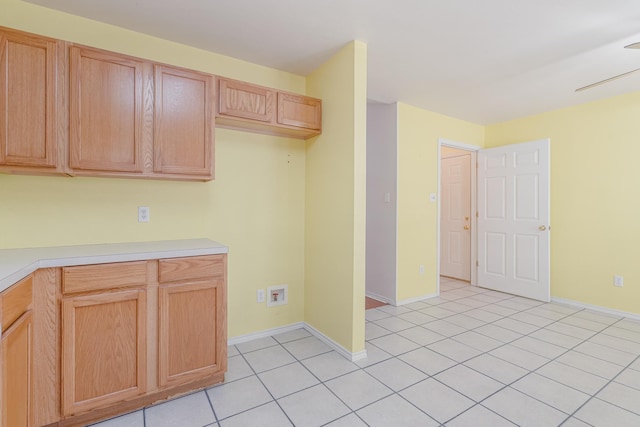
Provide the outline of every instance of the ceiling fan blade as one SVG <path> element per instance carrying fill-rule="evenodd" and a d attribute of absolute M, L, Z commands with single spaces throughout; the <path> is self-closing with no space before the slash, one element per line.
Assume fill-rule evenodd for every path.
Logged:
<path fill-rule="evenodd" d="M 640 71 L 640 67 L 636 69 L 611 77 L 594 83 L 579 88 L 575 90 L 575 92 L 579 92 L 598 86 L 626 76 L 630 75 L 639 71 Z"/>
<path fill-rule="evenodd" d="M 631 49 L 640 49 L 640 42 L 637 42 L 624 46 L 624 48 Z"/>

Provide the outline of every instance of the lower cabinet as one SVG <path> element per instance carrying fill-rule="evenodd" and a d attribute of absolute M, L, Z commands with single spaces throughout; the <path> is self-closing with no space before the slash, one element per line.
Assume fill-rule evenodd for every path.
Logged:
<path fill-rule="evenodd" d="M 65 297 L 62 302 L 62 397 L 63 415 L 83 413 L 143 394 L 146 390 L 145 378 L 146 366 L 146 299 L 144 290 L 136 289 L 110 293 Z"/>
<path fill-rule="evenodd" d="M 174 385 L 191 381 L 200 377 L 214 374 L 220 371 L 223 365 L 221 348 L 216 340 L 218 326 L 221 322 L 219 312 L 215 309 L 217 302 L 221 297 L 221 283 L 215 281 L 211 283 L 163 286 L 159 290 L 159 383 L 161 387 Z"/>
<path fill-rule="evenodd" d="M 226 369 L 226 321 L 225 260 L 224 256 L 209 256 L 161 260 L 159 266 L 159 322 L 158 326 L 159 338 L 159 375 L 158 382 L 160 387 L 173 386 L 216 374 L 223 374 Z"/>
<path fill-rule="evenodd" d="M 0 294 L 1 329 L 2 333 L 0 341 L 0 361 L 1 371 L 0 406 L 2 411 L 0 417 L 1 427 L 25 427 L 32 426 L 33 414 L 32 410 L 33 398 L 33 324 L 32 295 L 33 277 L 29 276 Z"/>
<path fill-rule="evenodd" d="M 2 377 L 2 426 L 20 427 L 27 426 L 32 426 L 32 413 L 31 409 L 32 397 L 32 325 L 32 313 L 30 310 L 25 313 L 10 327 L 3 333 L 1 341 Z"/>
<path fill-rule="evenodd" d="M 226 254 L 62 267 L 39 270 L 0 293 L 0 427 L 82 426 L 138 409 L 167 398 L 213 385 L 222 381 L 227 367 L 226 296 Z"/>

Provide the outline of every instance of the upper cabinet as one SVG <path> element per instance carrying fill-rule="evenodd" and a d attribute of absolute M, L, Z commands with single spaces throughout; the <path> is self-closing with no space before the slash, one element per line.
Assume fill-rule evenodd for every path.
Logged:
<path fill-rule="evenodd" d="M 158 63 L 143 59 L 0 27 L 0 172 L 20 173 L 149 178 L 208 181 L 214 179 L 214 152 L 215 126 L 306 140 L 321 133 L 322 100 Z"/>
<path fill-rule="evenodd" d="M 155 65 L 154 153 L 154 172 L 168 176 L 202 177 L 208 179 L 213 179 L 214 137 L 214 117 L 213 113 L 214 95 L 214 76 L 206 74 L 162 65 Z"/>
<path fill-rule="evenodd" d="M 62 174 L 64 165 L 63 139 L 65 130 L 64 121 L 65 114 L 61 87 L 64 83 L 64 55 L 63 42 L 48 38 L 0 28 L 0 170 L 29 173 Z"/>
<path fill-rule="evenodd" d="M 150 111 L 151 103 L 150 95 L 143 90 L 149 83 L 149 76 L 145 75 L 145 63 L 141 60 L 109 52 L 72 45 L 70 49 L 70 116 L 69 165 L 74 174 L 94 174 L 104 172 L 140 173 L 144 172 L 143 149 L 143 141 L 145 137 L 150 143 L 150 129 L 144 129 L 145 114 Z"/>
<path fill-rule="evenodd" d="M 278 99 L 277 120 L 278 124 L 288 126 L 307 129 L 320 132 L 321 128 L 321 100 L 304 96 L 281 92 L 278 92 Z"/>
<path fill-rule="evenodd" d="M 306 139 L 321 134 L 321 113 L 322 107 L 321 100 L 309 97 L 275 90 L 256 85 L 224 78 L 218 78 L 218 97 L 216 119 L 216 125 L 220 127 L 302 139 Z"/>
<path fill-rule="evenodd" d="M 69 169 L 72 175 L 98 175 L 197 180 L 213 180 L 214 132 L 214 76 L 207 74 L 159 64 L 119 54 L 81 46 L 70 46 L 70 112 Z"/>

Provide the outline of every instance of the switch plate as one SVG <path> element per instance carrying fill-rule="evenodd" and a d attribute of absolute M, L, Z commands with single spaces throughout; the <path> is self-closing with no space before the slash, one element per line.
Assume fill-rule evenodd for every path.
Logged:
<path fill-rule="evenodd" d="M 425 269 L 424 265 L 420 265 L 419 268 L 419 273 L 420 275 L 424 275 L 425 273 Z"/>
<path fill-rule="evenodd" d="M 265 302 L 265 291 L 264 289 L 261 289 L 257 290 L 257 301 L 258 303 L 262 303 Z"/>
<path fill-rule="evenodd" d="M 143 223 L 148 223 L 150 220 L 150 208 L 145 206 L 142 206 L 138 207 L 138 222 Z"/>
<path fill-rule="evenodd" d="M 390 197 L 390 193 L 388 192 L 387 191 L 384 195 L 384 202 L 386 203 L 390 203 L 391 199 Z"/>
<path fill-rule="evenodd" d="M 624 285 L 624 281 L 623 276 L 614 275 L 614 286 L 619 287 L 623 287 Z"/>

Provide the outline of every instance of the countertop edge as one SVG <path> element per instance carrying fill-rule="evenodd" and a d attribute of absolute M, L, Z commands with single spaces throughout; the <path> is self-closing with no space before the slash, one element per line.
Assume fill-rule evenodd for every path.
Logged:
<path fill-rule="evenodd" d="M 150 242 L 137 242 L 106 244 L 14 249 L 0 249 L 0 293 L 38 269 L 62 267 L 74 265 L 83 265 L 182 257 L 220 254 L 228 253 L 228 247 L 209 239 L 190 239 L 186 240 L 170 240 Z"/>

